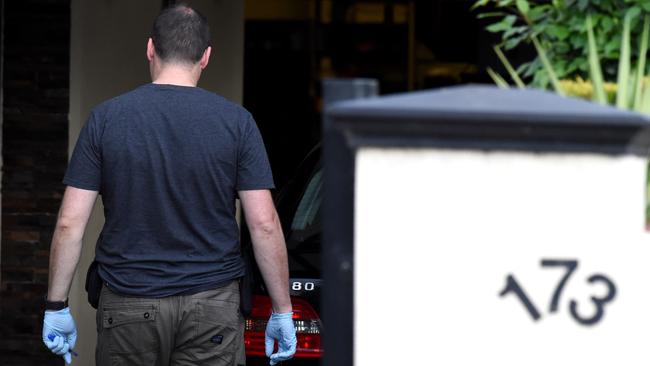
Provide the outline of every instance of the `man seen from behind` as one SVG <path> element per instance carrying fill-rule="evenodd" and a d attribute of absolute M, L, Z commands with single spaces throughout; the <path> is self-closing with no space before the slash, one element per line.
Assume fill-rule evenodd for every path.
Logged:
<path fill-rule="evenodd" d="M 82 237 L 97 195 L 101 193 L 104 206 L 105 223 L 96 246 L 98 273 L 103 283 L 97 313 L 98 342 L 96 352 L 96 365 L 166 366 L 171 365 L 235 365 L 243 363 L 243 318 L 239 310 L 239 281 L 246 269 L 241 257 L 234 203 L 239 196 L 252 239 L 254 255 L 272 301 L 273 310 L 266 331 L 266 351 L 272 365 L 292 357 L 297 347 L 288 287 L 287 254 L 282 231 L 269 189 L 273 188 L 273 179 L 262 140 L 253 118 L 245 109 L 197 86 L 202 71 L 208 64 L 211 52 L 207 19 L 187 5 L 175 5 L 164 10 L 156 19 L 146 53 L 149 62 L 152 82 L 101 104 L 92 111 L 79 137 L 64 179 L 66 186 L 51 246 L 49 285 L 43 329 L 43 341 L 50 350 L 70 363 L 77 336 L 76 326 L 67 305 L 68 294 L 81 252 Z M 279 350 L 273 354 L 275 340 Z"/>

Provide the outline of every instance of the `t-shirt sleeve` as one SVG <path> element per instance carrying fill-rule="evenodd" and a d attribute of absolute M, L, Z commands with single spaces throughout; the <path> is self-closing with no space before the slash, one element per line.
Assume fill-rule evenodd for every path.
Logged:
<path fill-rule="evenodd" d="M 263 141 L 261 135 L 253 118 L 250 115 L 245 121 L 241 140 L 239 146 L 238 155 L 237 178 L 236 188 L 238 191 L 245 190 L 270 189 L 274 188 L 274 183 L 272 173 Z"/>
<path fill-rule="evenodd" d="M 82 129 L 76 144 L 65 175 L 63 181 L 65 185 L 87 190 L 100 191 L 102 178 L 101 176 L 102 166 L 101 145 L 100 147 L 101 131 L 98 119 L 95 113 L 93 112 Z"/>

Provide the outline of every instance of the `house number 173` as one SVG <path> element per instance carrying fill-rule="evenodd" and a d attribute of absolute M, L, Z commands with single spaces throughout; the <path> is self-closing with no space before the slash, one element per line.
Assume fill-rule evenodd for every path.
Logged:
<path fill-rule="evenodd" d="M 572 318 L 580 324 L 588 326 L 596 324 L 601 321 L 605 313 L 605 306 L 609 303 L 614 300 L 617 290 L 615 284 L 606 276 L 602 274 L 594 274 L 587 278 L 587 282 L 591 284 L 603 283 L 607 288 L 607 293 L 603 296 L 591 296 L 591 301 L 596 309 L 594 313 L 586 316 L 578 311 L 578 302 L 572 299 L 569 304 L 569 308 Z M 564 288 L 571 276 L 577 268 L 578 264 L 578 260 L 559 260 L 545 259 L 540 262 L 543 268 L 557 267 L 564 268 L 565 272 L 563 276 L 557 284 L 549 304 L 549 313 L 554 313 L 558 311 L 560 299 Z M 512 274 L 509 274 L 506 278 L 506 284 L 499 295 L 503 297 L 511 293 L 519 299 L 532 318 L 536 321 L 541 318 L 540 312 L 527 295 L 525 291 Z"/>

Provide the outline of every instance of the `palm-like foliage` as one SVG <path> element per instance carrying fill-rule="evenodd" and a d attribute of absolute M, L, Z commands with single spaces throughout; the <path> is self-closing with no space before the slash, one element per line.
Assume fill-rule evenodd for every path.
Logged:
<path fill-rule="evenodd" d="M 580 97 L 588 97 L 596 102 L 603 104 L 613 104 L 619 108 L 632 110 L 650 115 L 650 76 L 645 74 L 649 35 L 650 31 L 650 16 L 645 16 L 639 50 L 639 56 L 634 69 L 632 67 L 632 59 L 630 30 L 633 17 L 638 14 L 629 10 L 624 17 L 618 65 L 617 79 L 615 84 L 605 82 L 601 66 L 599 54 L 596 44 L 591 16 L 586 17 L 586 27 L 588 43 L 588 56 L 590 81 L 586 82 L 579 78 L 575 81 L 569 80 L 559 80 L 546 51 L 538 40 L 533 36 L 532 41 L 553 88 L 560 95 L 568 95 Z M 525 87 L 518 72 L 514 69 L 502 52 L 499 47 L 495 47 L 495 51 L 505 67 L 509 75 L 516 85 L 521 88 Z M 488 72 L 498 86 L 509 87 L 508 83 L 493 70 L 489 69 Z M 588 92 L 579 88 L 589 88 Z M 614 98 L 607 96 L 613 94 Z"/>

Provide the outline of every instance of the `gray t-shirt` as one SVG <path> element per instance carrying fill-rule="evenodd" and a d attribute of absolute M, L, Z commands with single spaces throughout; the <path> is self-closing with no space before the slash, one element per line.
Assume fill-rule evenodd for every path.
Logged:
<path fill-rule="evenodd" d="M 99 191 L 102 196 L 106 221 L 97 243 L 96 252 L 100 275 L 110 288 L 122 294 L 145 297 L 160 297 L 194 293 L 218 287 L 245 274 L 245 267 L 241 258 L 235 211 L 236 191 L 274 188 L 273 179 L 261 136 L 251 115 L 243 108 L 201 88 L 170 85 L 148 84 L 101 104 L 93 110 L 79 137 L 63 182 L 67 185 L 82 189 Z"/>

